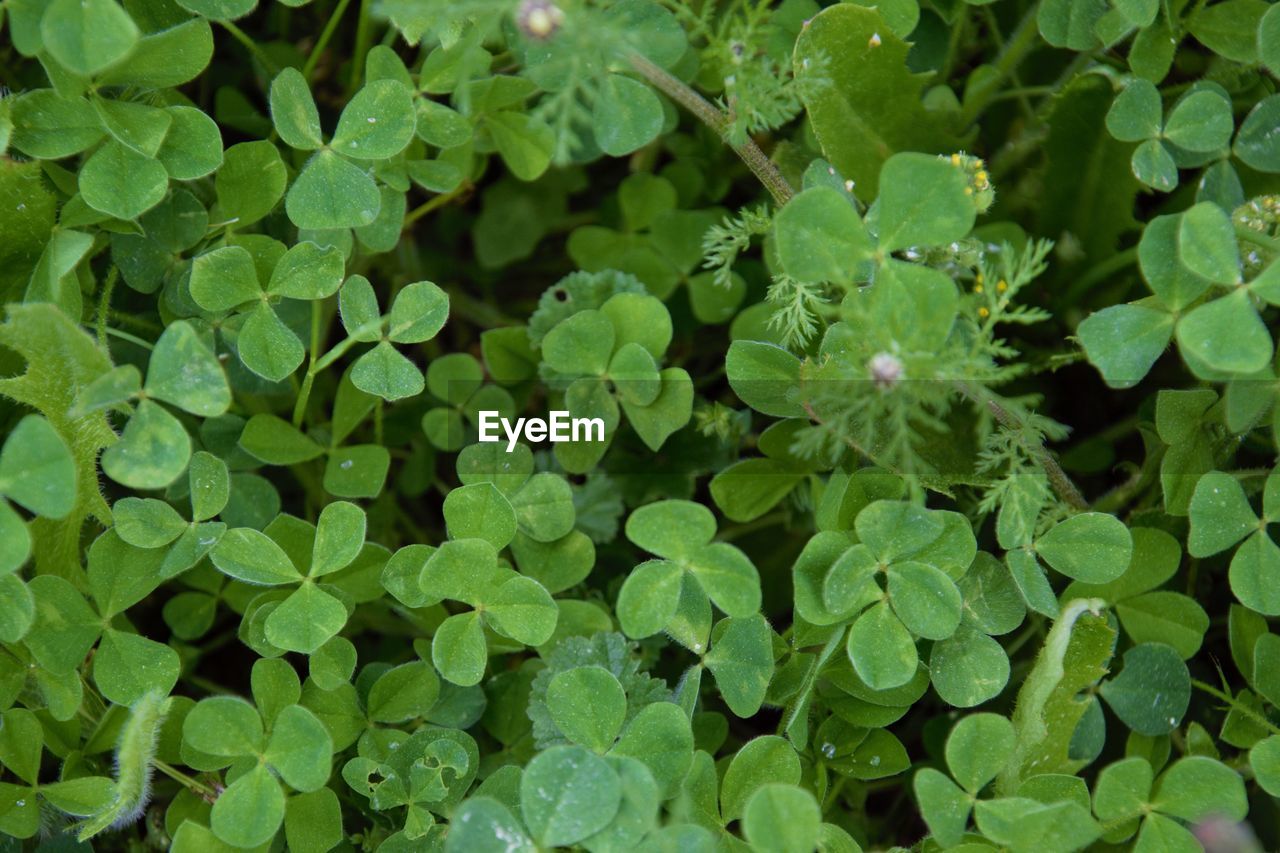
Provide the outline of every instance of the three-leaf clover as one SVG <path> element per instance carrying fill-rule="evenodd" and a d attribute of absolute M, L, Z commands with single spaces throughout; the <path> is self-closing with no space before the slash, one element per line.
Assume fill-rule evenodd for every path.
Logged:
<path fill-rule="evenodd" d="M 425 384 L 422 371 L 394 347 L 392 343 L 407 344 L 424 342 L 434 337 L 444 325 L 449 313 L 449 299 L 446 293 L 432 282 L 424 281 L 409 284 L 397 293 L 387 315 L 380 314 L 377 297 L 367 279 L 358 275 L 350 278 L 342 287 L 340 295 L 341 319 L 349 337 L 319 360 L 316 366 L 320 369 L 351 345 L 360 342 L 377 344 L 357 358 L 350 375 L 352 383 L 362 391 L 389 400 L 415 396 L 423 391 Z"/>
<path fill-rule="evenodd" d="M 489 538 L 462 538 L 445 542 L 425 559 L 420 571 L 419 584 L 428 604 L 448 600 L 467 604 L 472 610 L 450 615 L 437 628 L 431 643 L 431 660 L 445 679 L 462 687 L 479 683 L 487 666 L 488 650 L 485 628 L 524 645 L 538 646 L 550 639 L 556 627 L 558 612 L 555 602 L 541 584 L 512 570 L 499 562 L 497 548 Z M 492 497 L 502 498 L 498 491 L 485 484 Z M 485 532 L 496 532 L 496 526 Z"/>
<path fill-rule="evenodd" d="M 322 138 L 319 113 L 304 76 L 295 69 L 287 68 L 272 81 L 270 96 L 272 119 L 282 140 L 295 149 L 316 152 L 306 163 L 286 195 L 286 212 L 297 228 L 319 230 L 370 226 L 378 216 L 383 201 L 377 185 L 366 169 L 355 162 L 379 161 L 395 157 L 413 140 L 418 119 L 411 89 L 398 80 L 384 78 L 367 82 L 342 110 L 333 138 L 326 144 Z"/>
<path fill-rule="evenodd" d="M 1214 471 L 1204 474 L 1197 483 L 1189 507 L 1190 529 L 1188 537 L 1188 551 L 1192 557 L 1205 557 L 1225 551 L 1243 541 L 1233 554 L 1228 573 L 1230 586 L 1237 599 L 1252 611 L 1269 616 L 1280 615 L 1280 550 L 1269 534 L 1266 526 L 1280 519 L 1280 474 L 1275 469 L 1268 477 L 1264 486 L 1261 517 L 1252 507 L 1238 479 L 1225 472 Z"/>
<path fill-rule="evenodd" d="M 285 819 L 286 798 L 280 781 L 300 792 L 318 791 L 329 780 L 333 743 L 328 730 L 314 714 L 300 705 L 290 704 L 277 711 L 267 729 L 259 710 L 247 701 L 231 696 L 215 696 L 199 701 L 184 718 L 182 730 L 184 760 L 191 766 L 212 770 L 228 767 L 228 786 L 219 794 L 210 814 L 210 827 L 221 841 L 239 847 L 252 847 L 269 842 Z"/>
<path fill-rule="evenodd" d="M 625 527 L 628 540 L 659 558 L 638 565 L 628 575 L 619 593 L 617 608 L 619 622 L 628 636 L 640 639 L 666 630 L 697 654 L 707 649 L 711 627 L 710 602 L 731 617 L 750 617 L 759 610 L 761 599 L 760 579 L 754 564 L 740 549 L 726 542 L 713 542 L 717 527 L 714 515 L 706 507 L 688 500 L 666 500 L 640 507 L 631 514 Z"/>
<path fill-rule="evenodd" d="M 344 261 L 342 252 L 337 248 L 304 241 L 283 252 L 267 250 L 255 254 L 243 245 L 228 245 L 202 254 L 193 260 L 190 281 L 191 297 L 201 309 L 219 316 L 234 311 L 238 329 L 234 337 L 235 348 L 245 366 L 268 381 L 279 381 L 290 375 L 303 362 L 304 346 L 298 336 L 280 317 L 277 307 L 282 299 L 321 300 L 337 292 L 343 281 Z"/>
<path fill-rule="evenodd" d="M 348 618 L 347 605 L 321 585 L 320 578 L 348 567 L 359 555 L 365 540 L 366 519 L 363 510 L 350 502 L 338 501 L 325 506 L 310 537 L 310 553 L 292 554 L 271 536 L 271 525 L 265 533 L 248 527 L 227 530 L 209 555 L 212 562 L 224 574 L 247 583 L 264 586 L 297 585 L 284 600 L 273 605 L 263 624 L 267 641 L 281 649 L 311 654 L 341 630 Z M 300 555 L 305 562 L 294 562 Z"/>
<path fill-rule="evenodd" d="M 1138 833 L 1136 849 L 1194 849 L 1200 844 L 1185 824 L 1197 822 L 1210 815 L 1218 815 L 1234 820 L 1242 820 L 1248 808 L 1244 784 L 1238 773 L 1215 759 L 1192 754 L 1176 761 L 1156 777 L 1151 763 L 1144 757 L 1126 758 L 1109 765 L 1099 774 L 1093 793 L 1093 811 L 1110 828 L 1104 837 L 1109 843 L 1120 843 Z"/>
<path fill-rule="evenodd" d="M 1204 201 L 1175 216 L 1160 216 L 1147 225 L 1139 245 L 1139 259 L 1145 281 L 1155 295 L 1132 303 L 1111 306 L 1088 317 L 1078 329 L 1082 345 L 1109 385 L 1125 389 L 1139 382 L 1175 335 L 1183 358 L 1196 376 L 1219 380 L 1255 374 L 1269 366 L 1274 349 L 1272 338 L 1260 315 L 1258 303 L 1280 304 L 1280 264 L 1273 263 L 1248 282 L 1244 282 L 1244 270 L 1236 231 L 1229 216 L 1213 202 Z M 1208 297 L 1214 289 L 1222 295 Z"/>
<path fill-rule="evenodd" d="M 191 520 L 187 521 L 167 502 L 159 499 L 130 497 L 121 499 L 113 507 L 114 529 L 124 542 L 142 549 L 164 549 L 164 558 L 158 569 L 163 578 L 174 577 L 192 567 L 211 551 L 226 530 L 226 524 L 211 520 L 225 508 L 230 494 L 230 478 L 226 463 L 204 450 L 192 455 L 188 469 L 188 493 L 191 505 Z"/>
<path fill-rule="evenodd" d="M 539 340 L 544 375 L 565 385 L 564 404 L 574 418 L 601 419 L 605 440 L 583 440 L 557 443 L 555 450 L 557 458 L 570 472 L 583 473 L 595 465 L 608 449 L 620 420 L 619 406 L 645 445 L 656 452 L 670 435 L 687 423 L 692 413 L 693 386 L 688 373 L 681 368 L 660 369 L 659 364 L 672 338 L 670 313 L 658 299 L 646 294 L 618 293 L 597 308 L 584 308 L 558 322 Z"/>
<path fill-rule="evenodd" d="M 1146 185 L 1165 192 L 1171 192 L 1178 184 L 1178 166 L 1198 165 L 1198 161 L 1186 158 L 1220 151 L 1228 145 L 1235 130 L 1231 101 L 1225 90 L 1211 84 L 1194 86 L 1179 98 L 1162 121 L 1162 99 L 1156 86 L 1148 80 L 1138 77 L 1131 80 L 1117 96 L 1106 116 L 1107 127 L 1113 137 L 1124 142 L 1140 142 L 1131 157 L 1131 167 L 1135 176 Z"/>

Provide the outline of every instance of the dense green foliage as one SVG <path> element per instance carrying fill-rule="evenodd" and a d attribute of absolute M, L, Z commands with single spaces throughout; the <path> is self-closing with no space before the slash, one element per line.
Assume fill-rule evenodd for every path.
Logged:
<path fill-rule="evenodd" d="M 1276 325 L 1280 278 L 1280 5 L 1264 0 L 905 0 L 826 5 L 807 0 L 0 0 L 0 522 L 0 850 L 375 851 L 679 850 L 1261 851 L 1280 841 L 1280 576 Z M 603 422 L 604 440 L 480 442 L 480 413 L 542 418 L 552 409 Z"/>

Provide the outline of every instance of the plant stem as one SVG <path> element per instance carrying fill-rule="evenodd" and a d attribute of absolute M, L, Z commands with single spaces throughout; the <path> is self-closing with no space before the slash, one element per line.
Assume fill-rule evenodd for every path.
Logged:
<path fill-rule="evenodd" d="M 460 185 L 449 192 L 437 195 L 422 204 L 407 214 L 404 223 L 405 229 L 430 212 L 446 205 L 472 188 L 470 182 L 464 180 Z"/>
<path fill-rule="evenodd" d="M 1238 238 L 1276 253 L 1280 253 L 1280 239 L 1256 231 L 1244 225 L 1236 224 L 1235 231 Z"/>
<path fill-rule="evenodd" d="M 348 89 L 348 93 L 353 93 L 361 83 L 364 70 L 365 58 L 372 45 L 372 33 L 371 0 L 361 0 L 359 18 L 357 26 L 355 46 L 351 62 L 351 74 Z"/>
<path fill-rule="evenodd" d="M 313 386 L 316 373 L 315 365 L 319 357 L 319 353 L 322 319 L 322 303 L 316 299 L 312 304 L 310 345 L 308 370 L 305 376 L 294 407 L 292 421 L 294 426 L 300 428 L 304 418 L 309 396 Z"/>
<path fill-rule="evenodd" d="M 785 205 L 795 194 L 794 190 L 763 151 L 749 138 L 739 146 L 729 140 L 730 121 L 727 115 L 679 79 L 637 52 L 630 55 L 630 63 L 645 79 L 713 130 L 734 150 L 770 193 L 779 207 Z"/>
<path fill-rule="evenodd" d="M 232 22 L 228 21 L 220 21 L 223 28 L 229 33 L 261 64 L 268 75 L 274 77 L 278 70 L 276 65 L 265 53 L 257 43 Z"/>
<path fill-rule="evenodd" d="M 1043 443 L 1033 448 L 1029 448 L 1045 472 L 1058 495 L 1069 505 L 1078 510 L 1085 510 L 1089 508 L 1089 504 L 1054 457 L 1043 445 Z M 1000 424 L 1011 430 L 1022 432 L 1024 425 L 1018 417 L 1006 409 L 993 396 L 981 396 L 966 383 L 957 381 L 956 386 L 960 393 L 975 404 L 985 406 Z"/>
<path fill-rule="evenodd" d="M 1072 284 L 1063 297 L 1063 302 L 1072 303 L 1077 301 L 1095 285 L 1136 262 L 1138 258 L 1138 250 L 1136 246 L 1117 253 L 1088 269 Z"/>
<path fill-rule="evenodd" d="M 151 763 L 158 770 L 211 802 L 217 798 L 217 793 L 211 788 L 188 775 L 178 770 L 162 760 L 153 758 Z"/>
<path fill-rule="evenodd" d="M 1003 82 L 1038 44 L 1039 34 L 1037 19 L 1039 1 L 1029 7 L 992 67 L 995 73 L 981 77 L 975 81 L 966 103 L 961 110 L 961 126 L 971 124 L 993 100 Z"/>
<path fill-rule="evenodd" d="M 108 326 L 104 328 L 106 334 L 112 336 L 128 341 L 147 350 L 151 350 L 155 347 L 153 344 L 129 333 Z"/>
<path fill-rule="evenodd" d="M 100 294 L 96 317 L 96 335 L 100 349 L 109 354 L 107 339 L 108 333 L 108 318 L 110 311 L 110 303 L 114 288 L 118 278 L 118 268 L 113 265 L 110 269 L 106 277 Z"/>
<path fill-rule="evenodd" d="M 1191 678 L 1191 685 L 1197 689 L 1209 694 L 1228 704 L 1232 708 L 1256 723 L 1276 734 L 1280 734 L 1280 728 L 1271 722 L 1263 715 L 1240 703 L 1233 697 L 1210 684 Z"/>
<path fill-rule="evenodd" d="M 323 52 L 335 31 L 340 20 L 351 0 L 339 0 L 334 10 L 311 51 L 301 72 L 303 77 L 309 81 L 314 70 Z"/>

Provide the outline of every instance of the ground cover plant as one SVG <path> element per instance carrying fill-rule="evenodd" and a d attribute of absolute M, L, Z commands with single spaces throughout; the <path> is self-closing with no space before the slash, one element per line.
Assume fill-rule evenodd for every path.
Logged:
<path fill-rule="evenodd" d="M 810 0 L 2 0 L 0 11 L 0 603 L 0 850 L 584 850 L 1262 851 L 1280 843 L 1280 571 L 1275 328 L 1280 277 L 1280 5 L 1259 0 L 907 0 L 823 4 Z M 604 435 L 481 437 L 482 424 L 546 418 L 552 410 L 599 421 Z"/>

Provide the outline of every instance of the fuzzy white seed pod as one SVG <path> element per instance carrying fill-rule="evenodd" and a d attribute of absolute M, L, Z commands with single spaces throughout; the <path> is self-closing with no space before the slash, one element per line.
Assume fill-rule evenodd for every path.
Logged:
<path fill-rule="evenodd" d="M 523 0 L 518 7 L 516 15 L 517 26 L 526 37 L 537 40 L 545 40 L 550 38 L 560 29 L 564 19 L 563 10 L 550 0 Z"/>
<path fill-rule="evenodd" d="M 898 357 L 890 353 L 880 352 L 873 356 L 868 363 L 868 369 L 872 379 L 880 390 L 888 390 L 895 386 L 902 377 L 904 372 L 904 365 Z"/>

